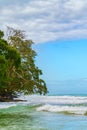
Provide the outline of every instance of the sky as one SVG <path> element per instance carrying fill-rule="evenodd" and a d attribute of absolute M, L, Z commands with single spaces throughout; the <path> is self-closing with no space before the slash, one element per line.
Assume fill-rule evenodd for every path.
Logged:
<path fill-rule="evenodd" d="M 22 0 L 0 0 L 0 29 L 4 31 L 6 31 L 6 26 L 9 26 L 18 29 L 25 30 L 27 35 L 27 39 L 32 39 L 35 44 L 33 46 L 37 53 L 36 62 L 37 66 L 43 71 L 43 75 L 42 78 L 46 81 L 49 92 L 55 94 L 53 93 L 64 94 L 87 94 L 87 0 Z"/>

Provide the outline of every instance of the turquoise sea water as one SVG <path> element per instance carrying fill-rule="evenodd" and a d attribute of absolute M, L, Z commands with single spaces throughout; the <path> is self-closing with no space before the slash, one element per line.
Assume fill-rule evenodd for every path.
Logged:
<path fill-rule="evenodd" d="M 87 97 L 85 96 L 30 96 L 28 97 L 23 97 L 28 100 L 25 102 L 13 103 L 15 102 L 9 103 L 0 103 L 0 130 L 87 130 L 87 118 L 86 114 L 87 110 Z"/>

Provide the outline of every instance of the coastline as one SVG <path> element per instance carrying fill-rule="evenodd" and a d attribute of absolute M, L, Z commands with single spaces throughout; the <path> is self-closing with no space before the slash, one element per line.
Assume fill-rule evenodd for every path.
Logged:
<path fill-rule="evenodd" d="M 21 102 L 19 101 L 23 102 L 27 102 L 28 101 L 23 99 L 17 98 L 11 98 L 13 99 L 9 98 L 11 99 L 5 98 L 0 98 L 0 102 Z"/>

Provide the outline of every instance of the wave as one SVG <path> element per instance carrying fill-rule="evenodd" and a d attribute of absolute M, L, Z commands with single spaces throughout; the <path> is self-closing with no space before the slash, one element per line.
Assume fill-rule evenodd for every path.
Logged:
<path fill-rule="evenodd" d="M 7 103 L 3 102 L 5 103 L 0 103 L 0 109 L 12 107 L 16 106 L 18 104 L 11 103 Z"/>
<path fill-rule="evenodd" d="M 34 96 L 36 97 L 32 97 L 32 101 L 35 101 L 42 104 L 42 105 L 35 110 L 39 111 L 43 111 L 54 112 L 62 113 L 60 112 L 65 113 L 77 114 L 82 115 L 86 114 L 87 110 L 87 97 L 83 96 L 85 97 L 77 96 Z"/>
<path fill-rule="evenodd" d="M 29 102 L 34 103 L 38 104 L 36 103 L 45 104 L 56 104 L 54 105 L 62 104 L 60 105 L 67 104 L 65 105 L 70 104 L 72 105 L 73 103 L 73 105 L 76 104 L 87 104 L 87 97 L 82 97 L 78 96 L 80 97 L 74 96 L 38 96 L 35 95 L 31 96 L 27 96 L 23 98 L 23 97 L 21 98 L 28 101 Z"/>
<path fill-rule="evenodd" d="M 55 112 L 62 113 L 60 112 L 66 113 L 77 114 L 84 115 L 87 111 L 87 98 L 85 95 L 84 97 L 78 96 L 43 96 L 33 95 L 31 96 L 22 96 L 19 98 L 23 100 L 27 100 L 28 101 L 20 102 L 14 102 L 4 103 L 0 103 L 0 109 L 5 108 L 7 108 L 20 105 L 25 105 L 26 107 L 26 105 L 30 106 L 35 105 L 41 105 L 37 107 L 36 108 L 37 111 L 42 111 Z"/>
<path fill-rule="evenodd" d="M 38 111 L 42 111 L 55 112 L 62 113 L 66 113 L 69 114 L 67 113 L 80 115 L 85 115 L 87 111 L 87 107 L 79 106 L 59 106 L 46 104 L 46 105 L 41 106 L 36 109 Z"/>

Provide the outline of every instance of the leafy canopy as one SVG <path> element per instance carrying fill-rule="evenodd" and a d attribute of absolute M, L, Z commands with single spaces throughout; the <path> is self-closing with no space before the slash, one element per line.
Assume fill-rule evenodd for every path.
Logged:
<path fill-rule="evenodd" d="M 4 34 L 1 30 L 0 33 L 0 96 L 7 95 L 8 97 L 11 96 L 11 97 L 16 94 L 19 93 L 30 94 L 37 93 L 41 94 L 45 94 L 47 93 L 47 89 L 46 84 L 44 80 L 40 78 L 40 75 L 42 75 L 42 70 L 41 70 L 36 66 L 35 61 L 36 53 L 32 48 L 32 44 L 34 43 L 30 40 L 27 40 L 25 36 L 25 32 L 8 27 L 7 33 L 7 37 L 8 37 L 7 41 L 3 39 Z"/>

